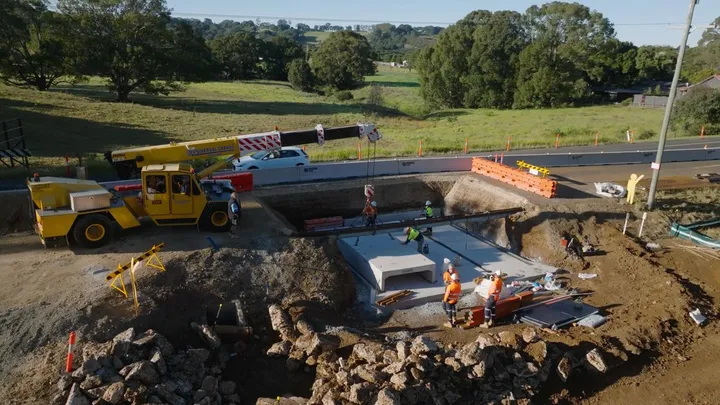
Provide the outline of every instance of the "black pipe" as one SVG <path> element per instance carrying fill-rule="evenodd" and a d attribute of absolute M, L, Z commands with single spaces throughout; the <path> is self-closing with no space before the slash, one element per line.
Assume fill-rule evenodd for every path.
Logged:
<path fill-rule="evenodd" d="M 433 225 L 458 222 L 462 222 L 471 219 L 499 217 L 500 218 L 523 212 L 524 208 L 517 207 L 506 209 L 487 211 L 480 213 L 454 215 L 425 219 L 414 219 L 383 224 L 372 227 L 343 227 L 320 231 L 290 231 L 285 234 L 291 237 L 322 237 L 334 235 L 373 234 L 378 231 L 391 230 L 410 226 L 415 227 L 421 227 L 427 225 Z"/>

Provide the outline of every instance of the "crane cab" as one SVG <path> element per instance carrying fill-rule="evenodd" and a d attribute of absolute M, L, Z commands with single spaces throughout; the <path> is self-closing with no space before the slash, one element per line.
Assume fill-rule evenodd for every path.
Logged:
<path fill-rule="evenodd" d="M 173 164 L 151 165 L 145 166 L 141 171 L 142 184 L 141 197 L 142 211 L 158 225 L 201 225 L 217 231 L 230 229 L 230 222 L 227 213 L 227 198 L 222 199 L 223 195 L 218 195 L 213 197 L 211 193 L 206 193 L 197 181 L 191 165 L 182 163 L 171 163 Z"/>

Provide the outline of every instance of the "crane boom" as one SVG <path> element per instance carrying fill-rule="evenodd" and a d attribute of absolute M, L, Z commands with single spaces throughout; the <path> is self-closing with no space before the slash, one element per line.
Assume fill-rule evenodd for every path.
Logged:
<path fill-rule="evenodd" d="M 233 158 L 245 153 L 276 149 L 286 146 L 295 146 L 316 143 L 323 145 L 325 141 L 354 138 L 362 139 L 367 138 L 373 142 L 378 140 L 382 137 L 373 124 L 358 124 L 350 126 L 324 128 L 319 124 L 313 129 L 290 131 L 286 132 L 276 131 L 203 140 L 135 148 L 106 152 L 105 157 L 115 169 L 121 179 L 129 179 L 142 168 L 149 165 L 175 163 L 221 156 Z"/>

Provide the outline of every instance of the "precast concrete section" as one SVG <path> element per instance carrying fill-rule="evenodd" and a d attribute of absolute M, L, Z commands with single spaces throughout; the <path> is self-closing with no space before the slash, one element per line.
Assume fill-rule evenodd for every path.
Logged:
<path fill-rule="evenodd" d="M 440 301 L 444 295 L 445 287 L 442 276 L 444 258 L 454 260 L 459 257 L 458 270 L 461 280 L 463 294 L 472 293 L 477 285 L 472 280 L 479 276 L 487 275 L 497 270 L 507 274 L 506 282 L 537 279 L 549 272 L 554 273 L 556 268 L 531 261 L 513 254 L 486 240 L 470 234 L 455 226 L 447 225 L 433 228 L 432 237 L 424 237 L 429 247 L 429 254 L 423 256 L 425 260 L 418 258 L 415 241 L 405 245 L 400 244 L 406 237 L 401 230 L 370 236 L 350 237 L 338 239 L 338 246 L 351 267 L 375 288 L 375 293 L 372 299 L 376 301 L 402 290 L 412 290 L 414 294 L 392 305 L 392 309 L 406 308 L 432 301 Z M 430 282 L 426 272 L 426 266 L 428 261 L 434 264 L 434 282 Z M 389 262 L 394 270 L 384 273 L 385 266 L 390 269 Z"/>

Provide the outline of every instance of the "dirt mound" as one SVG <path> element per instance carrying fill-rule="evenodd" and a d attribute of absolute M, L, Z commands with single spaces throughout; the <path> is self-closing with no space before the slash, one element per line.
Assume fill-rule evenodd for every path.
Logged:
<path fill-rule="evenodd" d="M 7 195 L 5 196 L 0 196 L 0 235 L 20 231 L 31 230 L 33 224 L 30 212 L 29 201 L 28 195 Z"/>

